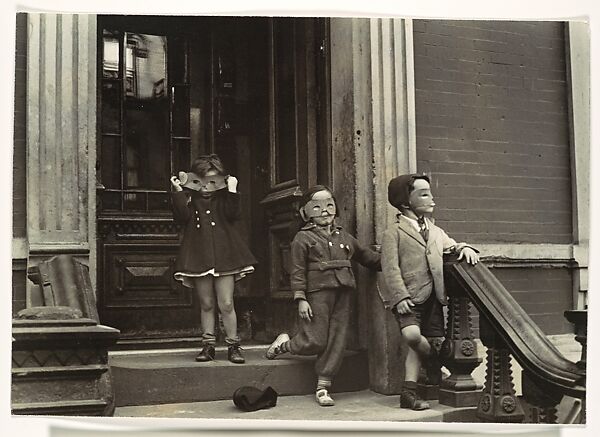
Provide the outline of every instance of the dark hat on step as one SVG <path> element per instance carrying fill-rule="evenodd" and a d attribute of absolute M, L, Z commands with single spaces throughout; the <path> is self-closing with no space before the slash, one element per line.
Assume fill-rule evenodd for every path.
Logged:
<path fill-rule="evenodd" d="M 257 411 L 255 410 L 270 408 L 276 405 L 278 394 L 270 385 L 264 391 L 252 386 L 243 386 L 236 390 L 233 395 L 233 402 L 238 408 L 244 411 Z"/>
<path fill-rule="evenodd" d="M 410 187 L 416 179 L 423 179 L 430 183 L 430 180 L 428 176 L 424 174 L 407 174 L 398 176 L 390 180 L 388 187 L 388 200 L 391 205 L 398 209 L 399 209 L 403 206 L 409 206 L 409 201 Z"/>

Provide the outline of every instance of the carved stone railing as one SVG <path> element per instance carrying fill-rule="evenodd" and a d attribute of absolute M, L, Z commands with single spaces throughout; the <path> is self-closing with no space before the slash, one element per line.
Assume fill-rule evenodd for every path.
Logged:
<path fill-rule="evenodd" d="M 12 321 L 12 362 L 11 409 L 13 414 L 28 415 L 112 415 L 114 410 L 114 392 L 108 360 L 108 350 L 118 340 L 119 330 L 99 324 L 96 302 L 87 267 L 69 255 L 59 255 L 30 268 L 28 272 L 29 279 L 38 287 L 29 287 L 27 298 L 27 308 L 19 312 L 17 318 Z"/>
<path fill-rule="evenodd" d="M 442 363 L 451 371 L 451 375 L 441 382 L 439 403 L 454 406 L 477 406 L 477 415 L 482 421 L 499 422 L 518 422 L 555 423 L 557 419 L 556 408 L 565 395 L 585 400 L 585 361 L 576 364 L 564 358 L 529 316 L 485 265 L 481 262 L 474 266 L 456 260 L 456 256 L 449 256 L 445 258 L 444 270 L 445 282 L 450 301 L 449 316 L 446 338 L 442 346 L 441 357 Z M 487 368 L 486 381 L 483 390 L 475 384 L 471 374 L 481 361 L 473 341 L 470 308 L 471 302 L 480 313 L 480 337 L 487 350 Z M 511 364 L 511 354 L 523 368 L 522 386 L 523 398 L 517 397 L 513 384 Z M 585 343 L 585 334 L 578 334 L 578 341 Z M 581 412 L 581 420 L 585 421 L 585 413 Z"/>

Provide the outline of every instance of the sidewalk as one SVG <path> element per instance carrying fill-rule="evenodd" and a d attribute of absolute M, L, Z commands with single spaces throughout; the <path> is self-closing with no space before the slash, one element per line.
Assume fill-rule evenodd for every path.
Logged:
<path fill-rule="evenodd" d="M 473 417 L 473 410 L 468 408 L 458 409 L 439 405 L 436 400 L 431 402 L 432 409 L 421 411 L 415 411 L 399 408 L 399 397 L 395 395 L 389 396 L 378 394 L 368 390 L 363 391 L 332 394 L 336 402 L 334 407 L 321 407 L 317 405 L 313 395 L 293 396 L 280 396 L 276 406 L 270 409 L 260 410 L 253 412 L 244 412 L 236 408 L 231 400 L 144 406 L 118 407 L 115 412 L 115 417 L 147 417 L 182 418 L 265 419 L 301 420 L 392 421 L 423 422 L 442 422 L 445 414 L 452 414 L 453 421 L 457 421 L 456 414 L 461 415 L 466 418 Z"/>

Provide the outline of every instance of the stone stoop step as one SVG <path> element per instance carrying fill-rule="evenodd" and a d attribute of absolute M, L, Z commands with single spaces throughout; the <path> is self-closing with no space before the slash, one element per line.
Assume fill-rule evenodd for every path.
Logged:
<path fill-rule="evenodd" d="M 297 357 L 286 354 L 272 360 L 267 360 L 264 356 L 267 346 L 250 346 L 244 350 L 246 364 L 234 364 L 228 361 L 226 348 L 217 348 L 216 360 L 205 363 L 195 362 L 198 349 L 188 349 L 128 352 L 111 352 L 109 358 L 117 407 L 166 404 L 224 400 L 231 400 L 235 390 L 241 386 L 272 387 L 281 395 L 301 395 L 315 393 L 316 377 L 314 370 L 314 357 Z M 366 352 L 347 352 L 344 362 L 334 382 L 331 392 L 349 392 L 368 389 L 368 366 Z"/>
<path fill-rule="evenodd" d="M 400 408 L 398 395 L 383 395 L 367 390 L 339 393 L 333 395 L 337 405 L 330 407 L 321 407 L 317 405 L 313 394 L 297 396 L 280 396 L 275 407 L 247 413 L 236 408 L 231 399 L 207 402 L 183 403 L 159 405 L 117 407 L 115 413 L 115 417 L 144 417 L 189 419 L 187 418 L 206 419 L 302 420 L 321 421 L 325 420 L 348 421 L 382 421 L 405 422 L 477 422 L 473 408 L 454 408 L 438 404 L 437 401 L 431 401 L 432 408 L 424 411 L 414 411 Z"/>

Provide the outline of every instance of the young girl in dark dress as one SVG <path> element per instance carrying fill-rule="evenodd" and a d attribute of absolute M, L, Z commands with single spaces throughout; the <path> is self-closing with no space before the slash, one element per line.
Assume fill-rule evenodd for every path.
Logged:
<path fill-rule="evenodd" d="M 223 165 L 217 155 L 199 156 L 193 163 L 191 170 L 197 183 L 198 191 L 185 192 L 182 187 L 182 181 L 175 176 L 171 178 L 174 219 L 178 222 L 185 224 L 184 235 L 177 259 L 174 277 L 187 287 L 195 288 L 200 300 L 203 349 L 195 359 L 202 362 L 213 360 L 215 356 L 215 299 L 222 317 L 228 348 L 228 359 L 235 364 L 246 362 L 240 350 L 240 341 L 237 331 L 237 320 L 233 302 L 234 282 L 254 271 L 253 264 L 258 263 L 235 228 L 241 214 L 240 195 L 237 191 L 237 179 L 226 172 Z"/>

